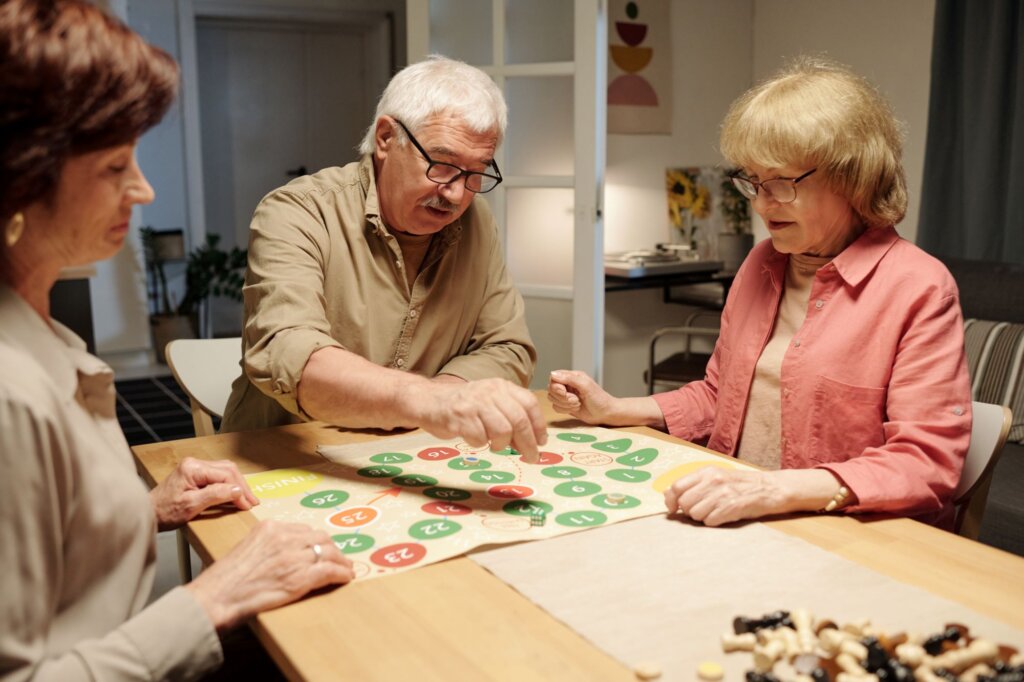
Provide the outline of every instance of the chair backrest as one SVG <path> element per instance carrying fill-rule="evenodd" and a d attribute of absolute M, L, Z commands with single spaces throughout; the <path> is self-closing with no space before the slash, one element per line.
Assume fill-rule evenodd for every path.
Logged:
<path fill-rule="evenodd" d="M 241 337 L 214 339 L 181 339 L 170 342 L 166 347 L 165 356 L 176 381 L 189 397 L 196 436 L 212 435 L 214 431 L 211 416 L 222 416 L 229 397 L 232 383 L 239 374 L 239 361 L 241 357 Z"/>
<path fill-rule="evenodd" d="M 961 477 L 953 498 L 956 509 L 955 526 L 957 533 L 966 537 L 977 539 L 993 473 L 1007 438 L 1012 419 L 1011 411 L 1007 407 L 974 401 L 972 405 L 973 419 L 970 442 Z"/>

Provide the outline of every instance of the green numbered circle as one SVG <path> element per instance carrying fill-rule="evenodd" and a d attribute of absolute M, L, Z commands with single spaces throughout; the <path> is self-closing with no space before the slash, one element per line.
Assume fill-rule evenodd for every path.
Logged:
<path fill-rule="evenodd" d="M 559 524 L 564 526 L 577 528 L 594 526 L 602 524 L 607 521 L 606 515 L 597 511 L 574 511 L 558 515 L 555 520 Z"/>
<path fill-rule="evenodd" d="M 523 499 L 507 502 L 503 507 L 504 512 L 517 516 L 530 516 L 539 511 L 543 511 L 545 514 L 553 511 L 553 506 L 548 503 L 539 501 Z"/>
<path fill-rule="evenodd" d="M 601 486 L 595 483 L 586 481 L 573 481 L 561 483 L 554 487 L 554 492 L 559 495 L 566 497 L 580 497 L 588 495 L 592 495 L 602 490 Z"/>
<path fill-rule="evenodd" d="M 456 533 L 461 530 L 462 526 L 456 522 L 446 519 L 433 520 L 429 519 L 413 524 L 409 530 L 409 535 L 420 540 L 429 540 L 442 538 Z"/>
<path fill-rule="evenodd" d="M 392 479 L 393 484 L 405 487 L 419 487 L 434 486 L 438 483 L 437 479 L 429 476 L 418 474 L 411 474 L 413 475 L 398 476 Z"/>
<path fill-rule="evenodd" d="M 364 477 L 373 478 L 388 478 L 397 476 L 402 473 L 402 469 L 398 467 L 389 465 L 379 465 L 357 469 L 357 474 Z"/>
<path fill-rule="evenodd" d="M 432 487 L 424 490 L 423 495 L 436 499 L 448 501 L 458 501 L 465 500 L 471 497 L 471 493 L 465 490 L 441 487 Z"/>
<path fill-rule="evenodd" d="M 340 490 L 323 490 L 304 496 L 301 501 L 301 505 L 310 508 L 329 508 L 337 506 L 345 502 L 350 496 L 348 492 Z"/>
<path fill-rule="evenodd" d="M 463 458 L 457 458 L 449 461 L 448 465 L 450 469 L 461 470 L 481 470 L 490 468 L 492 465 L 488 460 L 479 459 L 475 462 L 468 462 Z"/>
<path fill-rule="evenodd" d="M 505 456 L 518 456 L 520 453 L 512 447 L 507 447 L 503 449 L 496 451 L 492 451 L 492 454 L 496 455 Z"/>
<path fill-rule="evenodd" d="M 578 467 L 566 466 L 552 466 L 543 469 L 541 473 L 546 476 L 554 478 L 558 478 L 569 479 L 582 477 L 586 475 L 586 471 Z"/>
<path fill-rule="evenodd" d="M 649 471 L 633 469 L 614 469 L 606 472 L 606 476 L 617 481 L 631 483 L 637 483 L 646 481 L 650 479 L 652 475 Z"/>
<path fill-rule="evenodd" d="M 576 443 L 589 443 L 597 440 L 597 437 L 589 434 L 575 433 L 559 433 L 556 438 L 564 441 Z"/>
<path fill-rule="evenodd" d="M 594 443 L 591 447 L 601 451 L 615 453 L 626 452 L 632 447 L 632 443 L 631 439 L 625 438 L 598 443 Z"/>
<path fill-rule="evenodd" d="M 658 451 L 653 448 L 644 448 L 617 458 L 616 462 L 625 466 L 630 466 L 635 467 L 648 465 L 658 457 Z"/>
<path fill-rule="evenodd" d="M 412 456 L 404 453 L 380 453 L 370 457 L 370 460 L 379 464 L 396 464 L 405 463 L 410 461 L 414 458 Z"/>
<path fill-rule="evenodd" d="M 374 537 L 360 534 L 339 534 L 332 536 L 332 539 L 339 550 L 345 554 L 353 554 L 365 551 L 373 547 L 375 543 Z"/>
<path fill-rule="evenodd" d="M 642 503 L 639 498 L 627 495 L 620 501 L 616 503 L 610 502 L 606 494 L 602 494 L 594 497 L 591 502 L 597 506 L 607 509 L 625 509 L 637 507 Z"/>
<path fill-rule="evenodd" d="M 487 484 L 492 484 L 509 483 L 515 479 L 515 475 L 511 472 L 497 471 L 478 471 L 470 474 L 470 479 L 475 482 Z"/>

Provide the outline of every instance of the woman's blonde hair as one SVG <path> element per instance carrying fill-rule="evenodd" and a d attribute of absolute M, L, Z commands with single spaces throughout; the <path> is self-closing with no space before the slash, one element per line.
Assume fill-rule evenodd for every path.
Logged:
<path fill-rule="evenodd" d="M 821 58 L 801 57 L 764 82 L 747 91 L 732 104 L 723 122 L 720 141 L 722 154 L 732 163 L 741 166 L 757 165 L 772 168 L 787 166 L 816 167 L 834 191 L 844 196 L 868 227 L 882 227 L 898 223 L 905 215 L 907 204 L 906 182 L 902 161 L 902 128 L 888 103 L 868 81 L 841 65 Z"/>

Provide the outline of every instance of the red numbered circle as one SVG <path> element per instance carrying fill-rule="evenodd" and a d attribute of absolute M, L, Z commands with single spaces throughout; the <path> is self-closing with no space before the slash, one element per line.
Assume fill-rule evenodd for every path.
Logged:
<path fill-rule="evenodd" d="M 370 556 L 370 561 L 379 566 L 390 568 L 400 568 L 412 565 L 423 559 L 427 552 L 426 548 L 418 543 L 400 543 L 381 548 Z"/>
<path fill-rule="evenodd" d="M 449 447 L 434 447 L 425 449 L 419 452 L 417 456 L 422 459 L 430 461 L 443 461 L 462 454 L 459 450 Z"/>
<path fill-rule="evenodd" d="M 433 502 L 422 505 L 421 509 L 426 513 L 444 516 L 449 516 L 466 515 L 472 513 L 472 509 L 465 505 L 449 502 Z"/>
<path fill-rule="evenodd" d="M 563 456 L 552 452 L 542 452 L 539 453 L 539 460 L 535 463 L 541 465 L 551 465 L 559 463 L 563 461 Z M 526 463 L 526 459 L 520 456 L 520 461 Z"/>
<path fill-rule="evenodd" d="M 493 497 L 501 499 L 516 499 L 527 498 L 534 494 L 534 490 L 530 487 L 518 485 L 495 485 L 487 489 L 487 494 Z"/>

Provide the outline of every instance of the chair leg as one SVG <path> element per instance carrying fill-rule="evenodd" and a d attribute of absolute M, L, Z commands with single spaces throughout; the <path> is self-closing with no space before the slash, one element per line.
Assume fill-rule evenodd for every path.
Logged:
<path fill-rule="evenodd" d="M 178 548 L 178 559 L 179 573 L 182 583 L 185 584 L 192 580 L 191 554 L 186 532 L 184 528 L 181 528 L 176 531 Z"/>

